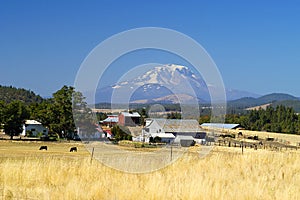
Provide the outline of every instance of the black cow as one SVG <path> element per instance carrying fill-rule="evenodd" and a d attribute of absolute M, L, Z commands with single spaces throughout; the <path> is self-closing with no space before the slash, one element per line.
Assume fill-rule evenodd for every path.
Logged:
<path fill-rule="evenodd" d="M 258 145 L 254 144 L 254 150 L 257 150 L 257 146 Z"/>
<path fill-rule="evenodd" d="M 71 147 L 70 150 L 70 152 L 77 152 L 77 147 Z"/>
<path fill-rule="evenodd" d="M 47 146 L 42 146 L 38 149 L 41 150 L 46 150 L 47 152 Z"/>

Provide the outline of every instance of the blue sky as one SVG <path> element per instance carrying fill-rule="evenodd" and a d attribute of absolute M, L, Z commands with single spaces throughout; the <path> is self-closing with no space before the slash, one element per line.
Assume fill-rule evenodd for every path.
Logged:
<path fill-rule="evenodd" d="M 115 34 L 129 29 L 141 27 L 162 27 L 176 30 L 189 36 L 202 45 L 214 60 L 220 71 L 226 87 L 262 94 L 277 92 L 282 92 L 300 96 L 300 92 L 298 84 L 300 69 L 300 3 L 296 1 L 193 1 L 186 2 L 180 1 L 86 1 L 30 0 L 24 1 L 9 0 L 0 2 L 0 62 L 1 72 L 0 85 L 9 85 L 29 89 L 43 96 L 49 96 L 64 85 L 73 85 L 76 74 L 81 64 L 90 51 L 102 41 Z M 123 66 L 112 70 L 116 76 L 120 76 L 128 70 L 130 62 L 120 59 L 119 64 Z M 174 62 L 167 56 L 161 56 L 156 59 L 147 57 L 144 62 Z M 142 60 L 140 55 L 137 63 L 141 64 Z"/>

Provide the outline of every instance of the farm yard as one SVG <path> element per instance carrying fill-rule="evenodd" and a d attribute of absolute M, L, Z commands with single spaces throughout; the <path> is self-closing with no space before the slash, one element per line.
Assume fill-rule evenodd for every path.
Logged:
<path fill-rule="evenodd" d="M 0 199 L 273 199 L 300 199 L 300 150 L 275 151 L 263 149 L 256 150 L 247 148 L 242 155 L 240 148 L 230 148 L 216 145 L 207 156 L 200 158 L 198 153 L 202 146 L 190 147 L 178 160 L 159 170 L 147 173 L 126 173 L 106 166 L 96 160 L 91 160 L 91 155 L 82 143 L 51 143 L 11 141 L 0 141 Z M 78 152 L 70 152 L 70 147 L 77 147 Z M 48 146 L 47 150 L 39 150 L 40 146 Z"/>

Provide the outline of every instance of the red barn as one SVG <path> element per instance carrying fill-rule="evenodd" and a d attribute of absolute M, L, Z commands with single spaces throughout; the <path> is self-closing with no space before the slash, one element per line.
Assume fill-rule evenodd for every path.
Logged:
<path fill-rule="evenodd" d="M 127 126 L 136 126 L 141 124 L 141 117 L 139 113 L 135 112 L 121 112 L 118 117 L 118 122 L 120 125 Z"/>

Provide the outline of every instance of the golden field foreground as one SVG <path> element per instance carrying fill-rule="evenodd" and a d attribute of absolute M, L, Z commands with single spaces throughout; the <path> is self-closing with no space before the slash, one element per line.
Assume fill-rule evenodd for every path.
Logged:
<path fill-rule="evenodd" d="M 0 141 L 0 199 L 105 199 L 109 200 L 116 199 L 223 199 L 300 199 L 300 150 L 276 151 L 245 149 L 243 156 L 239 148 L 215 147 L 205 158 L 199 158 L 196 149 L 202 147 L 193 147 L 181 158 L 163 169 L 149 173 L 139 174 L 124 173 L 105 166 L 95 160 L 91 163 L 90 155 L 81 143 L 49 143 Z M 49 147 L 48 151 L 39 151 L 38 147 L 45 144 Z M 68 152 L 69 148 L 76 145 L 79 152 Z"/>

